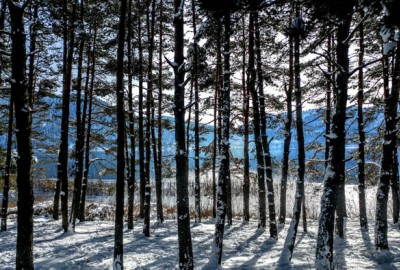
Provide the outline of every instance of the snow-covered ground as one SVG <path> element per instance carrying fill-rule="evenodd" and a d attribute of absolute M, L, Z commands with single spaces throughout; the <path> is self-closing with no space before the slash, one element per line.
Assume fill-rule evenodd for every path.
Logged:
<path fill-rule="evenodd" d="M 77 224 L 76 232 L 63 233 L 59 221 L 54 221 L 49 217 L 40 216 L 34 218 L 35 223 L 34 234 L 34 260 L 36 269 L 111 269 L 113 253 L 113 221 L 89 221 Z M 240 220 L 234 220 L 233 225 L 226 229 L 224 242 L 223 269 L 281 269 L 278 264 L 287 232 L 288 224 L 280 228 L 279 237 L 277 241 L 268 238 L 268 230 L 257 229 L 257 223 L 255 219 L 245 224 Z M 152 226 L 151 237 L 147 238 L 141 234 L 141 224 L 137 222 L 133 231 L 124 230 L 124 259 L 125 269 L 177 269 L 178 250 L 177 237 L 177 225 L 175 220 L 168 220 L 161 226 Z M 359 230 L 358 221 L 352 220 L 347 222 L 346 239 L 335 240 L 335 252 L 334 257 L 336 269 L 400 269 L 400 231 L 393 225 L 389 225 L 389 236 L 390 252 L 382 254 L 375 250 L 373 244 L 374 238 L 372 226 L 368 232 Z M 309 220 L 308 233 L 303 233 L 300 227 L 291 265 L 291 269 L 313 269 L 317 229 L 317 224 L 316 220 Z M 209 261 L 214 229 L 213 220 L 206 220 L 201 225 L 192 225 L 193 250 L 196 269 L 200 269 Z M 16 220 L 12 218 L 9 222 L 9 231 L 0 233 L 0 269 L 15 269 Z"/>
<path fill-rule="evenodd" d="M 39 202 L 35 205 L 34 252 L 35 269 L 111 269 L 114 243 L 114 200 L 110 197 L 106 197 L 101 201 L 88 203 L 86 216 L 90 221 L 77 224 L 75 232 L 63 233 L 60 221 L 53 221 L 50 214 L 52 201 Z M 369 186 L 366 191 L 369 231 L 361 231 L 359 227 L 357 186 L 346 185 L 346 203 L 349 219 L 346 224 L 346 239 L 335 239 L 335 269 L 400 269 L 400 231 L 398 225 L 392 225 L 392 204 L 390 195 L 388 206 L 389 228 L 388 232 L 390 251 L 382 253 L 374 249 L 374 224 L 376 193 L 376 188 Z M 252 220 L 248 223 L 243 223 L 240 219 L 243 200 L 241 194 L 234 194 L 233 199 L 234 220 L 232 225 L 225 230 L 222 265 L 223 269 L 288 269 L 288 265 L 281 267 L 277 264 L 281 256 L 290 219 L 284 227 L 280 227 L 278 240 L 269 239 L 269 229 L 257 229 L 257 194 L 254 188 L 250 202 Z M 177 269 L 178 259 L 177 225 L 175 218 L 175 205 L 174 188 L 170 185 L 171 191 L 165 189 L 164 214 L 167 219 L 163 225 L 152 224 L 151 237 L 147 238 L 142 235 L 142 221 L 136 221 L 134 231 L 124 230 L 124 261 L 125 269 Z M 306 182 L 306 208 L 309 219 L 308 232 L 304 233 L 300 225 L 291 265 L 291 269 L 314 269 L 314 263 L 317 232 L 317 218 L 319 214 L 319 205 L 322 189 L 321 184 Z M 200 269 L 207 264 L 211 256 L 211 247 L 214 231 L 213 219 L 205 219 L 203 223 L 198 225 L 192 224 L 192 237 L 195 268 Z M 9 231 L 0 233 L 0 269 L 15 269 L 16 221 L 15 208 L 11 208 L 8 222 Z M 287 216 L 291 216 L 294 199 L 294 182 L 290 181 L 288 186 L 287 203 Z M 212 203 L 209 197 L 205 196 L 202 201 L 204 209 L 210 210 Z M 278 185 L 275 185 L 276 209 L 279 213 Z M 156 221 L 154 201 L 151 220 Z"/>

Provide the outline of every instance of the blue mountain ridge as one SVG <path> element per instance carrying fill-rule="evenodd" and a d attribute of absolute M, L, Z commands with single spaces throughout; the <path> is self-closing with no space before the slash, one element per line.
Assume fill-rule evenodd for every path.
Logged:
<path fill-rule="evenodd" d="M 35 178 L 56 178 L 57 172 L 57 152 L 60 136 L 61 106 L 61 97 L 52 98 L 46 97 L 43 101 L 50 106 L 40 117 L 34 113 L 33 121 L 34 133 L 32 139 L 34 152 L 37 162 L 35 166 Z M 112 110 L 112 106 L 105 101 L 96 98 L 94 102 L 92 131 L 94 138 L 101 139 L 101 142 L 92 145 L 91 158 L 92 162 L 88 176 L 93 179 L 116 179 L 113 171 L 116 167 L 115 155 L 112 148 L 116 145 L 116 119 L 105 112 Z M 325 134 L 324 109 L 311 109 L 303 112 L 306 152 L 307 163 L 315 163 L 314 169 L 318 170 L 323 172 L 323 161 L 325 153 Z M 274 163 L 273 173 L 279 174 L 283 151 L 284 137 L 284 122 L 285 114 L 269 115 L 267 132 L 270 141 L 270 150 Z M 377 142 L 372 139 L 378 135 L 379 128 L 383 126 L 383 113 L 376 112 L 374 107 L 364 109 L 368 119 L 365 124 L 367 134 L 366 148 Z M 348 140 L 346 147 L 347 157 L 353 156 L 357 148 L 358 134 L 356 108 L 351 106 L 348 110 L 348 118 L 346 127 Z M 175 146 L 175 136 L 173 127 L 174 118 L 166 115 L 163 120 L 169 122 L 170 129 L 163 129 L 163 162 L 169 160 L 173 169 Z M 74 96 L 70 105 L 70 125 L 69 148 L 70 153 L 69 167 L 70 177 L 73 177 L 74 167 L 73 153 L 75 146 L 75 126 L 76 104 Z M 240 159 L 243 158 L 243 137 L 240 133 L 243 127 L 238 127 L 239 132 L 232 132 L 230 143 L 232 156 L 236 159 L 236 165 L 241 165 Z M 202 135 L 201 146 L 205 147 L 211 145 L 213 141 L 213 126 L 206 126 Z M 297 147 L 295 121 L 292 127 L 292 139 L 290 149 L 290 159 L 295 162 L 297 155 Z M 251 168 L 256 171 L 254 137 L 250 135 L 250 148 Z M 205 165 L 204 161 L 211 158 L 211 153 L 201 152 L 200 163 Z M 189 165 L 192 170 L 194 166 L 194 150 L 190 148 Z M 1 134 L 0 139 L 0 147 L 4 149 L 6 145 L 6 134 Z M 355 158 L 346 163 L 346 169 L 354 167 L 357 162 Z M 6 100 L 0 100 L 0 104 L 7 104 Z M 367 155 L 367 159 L 377 157 Z M 43 134 L 40 140 L 38 134 Z M 321 178 L 315 180 L 320 182 Z"/>

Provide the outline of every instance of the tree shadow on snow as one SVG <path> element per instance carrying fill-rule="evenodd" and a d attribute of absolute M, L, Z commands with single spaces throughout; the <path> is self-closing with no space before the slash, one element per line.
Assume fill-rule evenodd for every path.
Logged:
<path fill-rule="evenodd" d="M 258 246 L 256 251 L 251 253 L 255 255 L 249 260 L 234 268 L 235 269 L 254 269 L 256 264 L 259 260 L 266 252 L 270 251 L 277 242 L 277 240 L 272 238 L 268 238 L 268 239 L 264 241 Z M 237 247 L 235 251 L 225 254 L 227 259 L 236 257 L 238 252 L 242 252 L 248 250 L 250 245 L 255 242 L 256 242 L 259 237 L 266 233 L 265 228 L 258 228 L 253 235 L 248 238 L 245 242 Z M 282 228 L 278 228 L 279 232 Z"/>

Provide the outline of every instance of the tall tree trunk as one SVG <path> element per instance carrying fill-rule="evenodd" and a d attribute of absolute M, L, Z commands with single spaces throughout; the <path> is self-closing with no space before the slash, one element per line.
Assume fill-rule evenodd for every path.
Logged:
<path fill-rule="evenodd" d="M 159 162 L 155 165 L 156 167 L 157 178 L 156 186 L 157 208 L 157 221 L 162 224 L 164 220 L 162 202 L 162 129 L 163 131 L 162 122 L 162 112 L 163 92 L 162 94 L 163 86 L 163 35 L 163 1 L 159 1 L 159 7 L 160 11 L 159 18 L 160 22 L 159 23 L 159 70 L 158 87 L 159 91 L 158 96 L 158 146 L 157 145 L 158 152 L 157 154 Z"/>
<path fill-rule="evenodd" d="M 39 3 L 36 1 L 32 1 L 31 5 L 33 10 L 32 11 L 31 17 L 30 32 L 29 37 L 30 35 L 30 48 L 29 63 L 28 84 L 30 96 L 30 105 L 33 109 L 34 97 L 34 91 L 36 75 L 35 61 L 36 57 L 35 56 L 37 52 L 36 51 L 37 33 L 38 21 L 37 23 L 38 15 Z"/>
<path fill-rule="evenodd" d="M 375 248 L 381 250 L 390 248 L 388 246 L 387 232 L 388 228 L 387 221 L 387 210 L 388 194 L 391 180 L 393 176 L 393 161 L 395 153 L 397 150 L 397 135 L 398 131 L 397 126 L 397 112 L 399 97 L 400 79 L 400 41 L 397 41 L 397 48 L 395 54 L 395 64 L 393 72 L 392 90 L 390 91 L 388 85 L 384 86 L 385 102 L 385 130 L 381 166 L 381 172 L 380 179 L 377 191 L 376 215 L 375 228 Z M 384 75 L 388 70 L 388 56 L 384 54 Z"/>
<path fill-rule="evenodd" d="M 331 120 L 332 88 L 332 79 L 333 81 L 332 75 L 331 77 L 327 82 L 326 102 L 325 123 L 325 168 L 326 168 L 328 164 L 329 154 L 329 135 L 331 131 Z M 330 31 L 329 35 L 328 36 L 327 49 L 328 59 L 327 66 L 328 74 L 332 74 L 332 61 L 333 63 L 332 54 L 333 35 L 331 32 L 331 27 L 329 27 L 328 31 Z"/>
<path fill-rule="evenodd" d="M 219 98 L 221 90 L 220 91 L 221 83 L 221 73 L 222 75 L 221 68 L 222 63 L 221 54 L 221 38 L 219 33 L 221 32 L 221 24 L 219 21 L 217 26 L 219 31 L 218 32 L 216 45 L 217 53 L 216 79 L 215 82 L 214 117 L 214 129 L 213 152 L 213 163 L 212 167 L 213 201 L 213 218 L 217 217 L 216 216 L 217 200 L 217 183 L 216 174 L 217 160 L 217 156 L 219 152 L 220 124 L 220 119 L 219 115 L 220 115 L 219 109 L 220 103 L 220 98 Z"/>
<path fill-rule="evenodd" d="M 5 15 L 7 7 L 7 1 L 2 1 L 0 9 L 0 40 L 3 40 L 3 34 L 5 18 Z M 2 79 L 3 65 L 3 56 L 4 55 L 0 54 L 0 85 L 3 81 Z"/>
<path fill-rule="evenodd" d="M 191 236 L 189 206 L 188 181 L 188 168 L 185 138 L 185 119 L 184 88 L 183 84 L 185 75 L 184 50 L 184 22 L 183 18 L 184 8 L 184 0 L 174 0 L 174 28 L 175 32 L 174 39 L 174 63 L 173 67 L 174 71 L 174 114 L 175 118 L 176 160 L 176 175 L 177 197 L 177 214 L 178 232 L 179 254 L 179 269 L 192 269 L 194 268 Z"/>
<path fill-rule="evenodd" d="M 319 220 L 316 254 L 316 269 L 333 269 L 333 238 L 335 210 L 337 210 L 338 217 L 337 226 L 339 236 L 343 236 L 343 222 L 345 215 L 344 181 L 345 179 L 344 171 L 345 151 L 345 129 L 348 81 L 349 73 L 349 61 L 348 52 L 349 46 L 346 41 L 350 31 L 351 17 L 351 10 L 343 13 L 347 15 L 341 18 L 341 23 L 338 25 L 336 53 L 337 57 L 337 63 L 341 68 L 338 73 L 336 79 L 335 96 L 336 100 L 335 105 L 335 109 L 333 112 L 331 133 L 326 136 L 329 140 L 329 159 L 325 174 L 323 193 L 321 200 L 321 208 Z"/>
<path fill-rule="evenodd" d="M 195 2 L 196 1 L 192 0 L 192 16 L 193 30 L 194 40 L 193 47 L 194 45 L 193 58 L 193 73 L 194 75 L 192 79 L 194 82 L 195 114 L 194 126 L 195 148 L 195 190 L 194 188 L 195 194 L 195 222 L 200 224 L 201 220 L 201 201 L 200 178 L 200 147 L 199 124 L 199 94 L 198 75 L 199 77 L 198 70 L 198 46 L 196 36 L 197 32 L 196 17 L 196 11 Z"/>
<path fill-rule="evenodd" d="M 396 224 L 399 222 L 399 205 L 400 201 L 399 194 L 399 173 L 398 168 L 399 166 L 397 144 L 396 142 L 396 147 L 393 153 L 393 165 L 392 163 L 393 169 L 393 174 L 391 180 L 392 195 L 393 205 L 393 223 Z"/>
<path fill-rule="evenodd" d="M 220 147 L 221 151 L 220 156 L 220 164 L 218 180 L 217 195 L 217 208 L 216 225 L 214 239 L 214 244 L 215 258 L 219 265 L 221 265 L 222 257 L 223 240 L 225 223 L 225 218 L 227 207 L 227 192 L 230 190 L 226 187 L 230 184 L 230 149 L 229 145 L 230 131 L 230 92 L 231 88 L 230 83 L 230 76 L 231 72 L 230 67 L 230 43 L 231 21 L 231 16 L 229 11 L 225 11 L 223 17 L 224 23 L 223 60 L 223 87 L 221 95 L 222 95 L 222 106 L 221 111 L 222 115 L 222 119 Z"/>
<path fill-rule="evenodd" d="M 13 97 L 13 93 L 11 90 L 10 94 L 9 113 L 8 117 L 7 138 L 7 142 L 6 157 L 4 177 L 3 190 L 3 194 L 1 214 L 1 227 L 0 231 L 7 231 L 7 223 L 8 201 L 10 184 L 11 162 L 12 145 L 13 137 L 13 126 L 14 112 Z"/>
<path fill-rule="evenodd" d="M 276 216 L 274 194 L 273 182 L 272 167 L 272 162 L 267 134 L 266 132 L 267 128 L 266 121 L 267 123 L 266 114 L 265 97 L 263 87 L 263 82 L 264 80 L 263 75 L 261 54 L 261 50 L 260 29 L 258 18 L 258 12 L 255 12 L 254 24 L 255 28 L 255 41 L 257 64 L 257 71 L 258 83 L 257 83 L 259 95 L 260 114 L 261 128 L 261 135 L 262 145 L 264 156 L 265 162 L 264 160 L 265 168 L 266 180 L 268 195 L 267 194 L 268 202 L 269 225 L 270 233 L 270 237 L 277 238 L 278 234 L 276 223 Z"/>
<path fill-rule="evenodd" d="M 302 101 L 301 79 L 300 74 L 300 34 L 303 30 L 304 24 L 300 15 L 300 2 L 296 0 L 296 17 L 294 23 L 291 24 L 297 27 L 292 28 L 294 39 L 294 69 L 295 87 L 296 109 L 296 124 L 298 148 L 298 172 L 296 184 L 295 204 L 293 210 L 293 215 L 288 234 L 289 242 L 287 247 L 290 252 L 290 256 L 289 260 L 291 259 L 295 245 L 296 236 L 299 222 L 300 222 L 302 205 L 304 197 L 304 186 L 305 164 L 305 152 L 304 137 L 303 124 Z"/>
<path fill-rule="evenodd" d="M 95 57 L 96 45 L 97 31 L 97 27 L 95 24 L 94 29 L 92 50 L 88 49 L 88 55 L 89 53 L 88 62 L 87 77 L 86 81 L 83 113 L 84 115 L 82 123 L 82 132 L 84 135 L 84 131 L 87 117 L 87 124 L 85 144 L 84 149 L 85 154 L 84 161 L 84 166 L 82 182 L 82 191 L 80 203 L 79 216 L 79 221 L 84 221 L 85 215 L 85 208 L 87 188 L 88 179 L 90 163 L 90 148 L 91 132 L 93 99 L 93 95 L 95 74 L 95 68 L 96 62 Z M 90 88 L 89 85 L 89 70 L 90 72 Z M 85 106 L 89 106 L 87 110 Z"/>
<path fill-rule="evenodd" d="M 139 112 L 138 117 L 139 117 L 138 121 L 139 151 L 139 166 L 140 188 L 140 215 L 139 213 L 140 219 L 144 217 L 145 192 L 146 179 L 145 174 L 145 150 L 144 139 L 145 141 L 144 132 L 143 99 L 143 59 L 142 36 L 142 28 L 140 15 L 139 14 L 137 23 L 138 27 L 138 48 L 139 54 L 138 73 L 138 78 L 139 88 L 138 86 L 139 94 L 139 101 L 138 108 Z M 141 4 L 141 1 L 138 3 Z"/>
<path fill-rule="evenodd" d="M 132 46 L 133 33 L 132 28 L 132 0 L 129 0 L 128 9 L 128 28 L 127 35 L 128 69 L 128 104 L 129 110 L 128 114 L 129 120 L 129 131 L 130 153 L 129 173 L 128 184 L 128 216 L 127 225 L 129 230 L 133 230 L 134 225 L 133 224 L 134 218 L 133 214 L 134 208 L 135 168 L 135 158 L 136 154 L 135 147 L 134 117 L 133 104 L 133 70 L 132 63 L 133 59 Z"/>
<path fill-rule="evenodd" d="M 259 218 L 258 227 L 266 228 L 266 207 L 265 170 L 264 161 L 265 161 L 263 156 L 260 121 L 259 102 L 258 96 L 255 85 L 256 81 L 255 57 L 254 44 L 254 19 L 255 13 L 253 10 L 250 14 L 249 27 L 249 57 L 248 66 L 249 86 L 249 90 L 252 96 L 253 112 L 254 137 L 256 148 L 257 167 L 258 187 L 259 211 Z"/>
<path fill-rule="evenodd" d="M 364 73 L 362 67 L 358 74 L 358 84 L 357 103 L 358 119 L 359 144 L 358 151 L 359 149 L 358 164 L 358 188 L 359 202 L 360 220 L 360 224 L 361 228 L 366 229 L 368 228 L 368 223 L 366 210 L 365 187 L 365 142 L 364 119 L 363 113 L 364 91 Z M 364 63 L 364 27 L 363 23 L 360 24 L 359 33 L 360 38 L 359 41 L 359 66 L 362 66 Z M 362 10 L 360 16 L 364 18 L 364 13 Z"/>
<path fill-rule="evenodd" d="M 146 153 L 145 164 L 145 194 L 144 215 L 144 219 L 143 232 L 146 237 L 150 236 L 150 216 L 151 192 L 150 173 L 151 151 L 151 113 L 153 105 L 153 77 L 153 73 L 152 69 L 153 65 L 154 37 L 155 11 L 155 0 L 147 0 L 147 8 L 146 17 L 147 25 L 148 47 L 148 54 L 147 87 L 146 110 L 146 121 L 145 144 Z"/>
<path fill-rule="evenodd" d="M 244 157 L 243 172 L 243 217 L 244 221 L 250 221 L 250 209 L 249 205 L 250 197 L 250 170 L 249 147 L 249 101 L 250 103 L 249 94 L 246 78 L 246 37 L 245 22 L 245 18 L 243 15 L 242 21 L 242 25 L 243 33 L 242 31 L 243 41 L 242 48 L 243 52 L 242 65 L 242 79 L 243 95 L 243 99 L 244 133 L 243 153 Z"/>
<path fill-rule="evenodd" d="M 68 230 L 68 146 L 69 124 L 69 118 L 70 112 L 69 107 L 70 103 L 71 83 L 72 73 L 73 55 L 75 35 L 74 27 L 76 12 L 76 2 L 73 3 L 71 17 L 68 16 L 68 1 L 64 0 L 63 3 L 63 56 L 63 83 L 62 106 L 61 131 L 59 153 L 58 157 L 57 190 L 59 185 L 61 189 L 60 195 L 56 190 L 54 205 L 53 214 L 55 219 L 58 219 L 58 196 L 61 195 L 62 228 L 66 233 Z"/>
<path fill-rule="evenodd" d="M 397 224 L 399 220 L 399 184 L 398 163 L 397 141 L 397 140 L 396 141 L 393 150 L 393 155 L 391 159 L 392 163 L 391 175 L 390 184 L 392 193 L 393 223 Z M 392 88 L 396 87 L 396 78 L 393 74 L 396 74 L 395 66 L 393 66 L 395 63 L 394 64 L 392 60 L 392 68 L 393 72 L 392 76 Z M 391 117 L 397 117 L 396 115 L 392 115 Z M 397 130 L 397 120 L 396 122 L 396 132 Z M 396 138 L 397 138 L 397 131 L 396 133 Z"/>
<path fill-rule="evenodd" d="M 254 139 L 256 146 L 257 166 L 258 188 L 258 198 L 259 216 L 258 227 L 265 228 L 267 220 L 266 215 L 266 207 L 265 184 L 265 170 L 262 143 L 260 121 L 260 107 L 259 102 L 258 95 L 255 84 L 256 84 L 256 72 L 255 65 L 254 36 L 254 19 L 255 13 L 253 10 L 250 14 L 249 31 L 249 60 L 248 64 L 249 74 L 249 90 L 251 94 L 253 103 L 253 115 L 254 135 Z"/>
<path fill-rule="evenodd" d="M 287 114 L 285 122 L 285 134 L 283 155 L 282 162 L 282 175 L 280 193 L 280 206 L 279 223 L 284 225 L 286 214 L 286 202 L 287 184 L 289 165 L 290 144 L 292 135 L 291 131 L 292 121 L 292 98 L 294 81 L 293 66 L 293 35 L 289 34 L 289 78 L 288 89 L 285 89 L 286 95 L 286 102 Z M 291 20 L 290 23 L 291 26 Z"/>
<path fill-rule="evenodd" d="M 120 16 L 118 32 L 117 68 L 116 81 L 117 118 L 117 164 L 116 187 L 116 197 L 115 220 L 114 247 L 114 254 L 113 269 L 123 269 L 123 233 L 124 201 L 125 162 L 124 150 L 125 146 L 125 121 L 124 98 L 124 49 L 126 26 L 127 0 L 120 0 Z"/>
<path fill-rule="evenodd" d="M 82 99 L 81 97 L 82 93 L 82 84 L 83 62 L 83 56 L 85 43 L 84 22 L 84 2 L 85 1 L 81 0 L 80 5 L 80 16 L 79 21 L 80 39 L 78 55 L 77 81 L 76 88 L 77 95 L 76 100 L 76 130 L 75 159 L 75 175 L 73 195 L 72 205 L 71 210 L 72 228 L 73 232 L 75 230 L 76 220 L 78 216 L 79 212 L 80 203 L 82 187 L 83 168 L 84 140 L 84 134 L 82 130 L 82 111 L 81 113 Z"/>
<path fill-rule="evenodd" d="M 11 88 L 15 110 L 17 150 L 18 154 L 17 165 L 17 185 L 18 191 L 17 214 L 17 233 L 16 256 L 16 269 L 33 269 L 33 204 L 34 198 L 33 194 L 32 173 L 32 146 L 31 142 L 32 110 L 30 106 L 30 96 L 29 89 L 26 84 L 26 43 L 24 25 L 24 11 L 26 5 L 17 5 L 12 1 L 8 1 L 11 23 L 11 42 L 12 40 L 11 53 L 12 72 Z"/>

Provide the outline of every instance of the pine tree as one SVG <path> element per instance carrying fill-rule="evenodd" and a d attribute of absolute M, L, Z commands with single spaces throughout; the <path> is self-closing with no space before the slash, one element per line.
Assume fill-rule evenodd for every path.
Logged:
<path fill-rule="evenodd" d="M 32 176 L 32 145 L 31 141 L 32 119 L 32 109 L 30 106 L 30 100 L 31 94 L 26 84 L 27 81 L 25 73 L 26 69 L 26 43 L 24 25 L 25 10 L 29 1 L 22 4 L 17 4 L 12 1 L 8 1 L 8 4 L 11 23 L 11 64 L 12 62 L 11 87 L 15 111 L 16 129 L 16 137 L 18 157 L 17 162 L 17 184 L 18 192 L 17 215 L 17 225 L 16 264 L 16 269 L 33 269 L 33 201 L 34 203 Z"/>
<path fill-rule="evenodd" d="M 364 96 L 364 73 L 362 67 L 358 74 L 358 84 L 357 103 L 358 121 L 359 143 L 358 171 L 358 185 L 360 220 L 360 224 L 361 228 L 366 229 L 368 228 L 368 225 L 366 209 L 365 188 L 365 141 L 364 118 L 363 108 Z M 358 63 L 361 67 L 364 63 L 364 27 L 362 22 L 359 29 L 359 61 Z M 364 11 L 361 11 L 360 15 L 364 18 Z"/>
<path fill-rule="evenodd" d="M 125 121 L 124 98 L 124 50 L 125 40 L 126 24 L 127 0 L 120 0 L 120 15 L 118 31 L 118 40 L 117 63 L 117 72 L 116 79 L 117 85 L 116 89 L 117 109 L 117 167 L 116 190 L 116 200 L 115 223 L 114 248 L 114 252 L 113 269 L 123 269 L 123 228 L 124 206 L 124 202 L 125 160 L 124 154 L 125 140 Z"/>
<path fill-rule="evenodd" d="M 174 105 L 175 127 L 176 151 L 175 155 L 176 163 L 177 207 L 178 234 L 179 252 L 179 269 L 194 269 L 190 224 L 189 205 L 188 182 L 188 170 L 187 155 L 185 137 L 185 119 L 184 88 L 183 84 L 185 75 L 184 48 L 184 0 L 174 0 L 174 28 L 175 32 L 174 41 L 174 63 L 171 63 L 175 74 L 174 83 Z"/>

